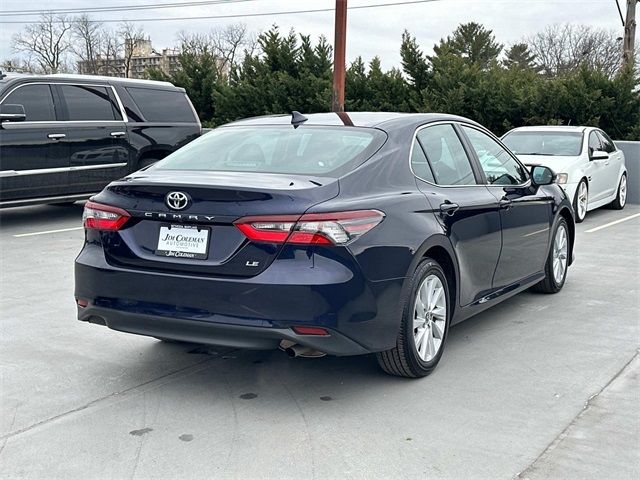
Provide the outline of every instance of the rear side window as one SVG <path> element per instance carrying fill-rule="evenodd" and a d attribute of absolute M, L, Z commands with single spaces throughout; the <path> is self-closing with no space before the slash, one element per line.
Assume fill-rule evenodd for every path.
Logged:
<path fill-rule="evenodd" d="M 52 93 L 49 85 L 43 84 L 34 84 L 20 87 L 15 90 L 3 100 L 2 104 L 18 104 L 23 105 L 26 116 L 26 121 L 55 121 L 56 119 Z"/>
<path fill-rule="evenodd" d="M 425 128 L 418 132 L 417 139 L 422 146 L 432 170 L 436 183 L 440 185 L 468 185 L 477 184 L 471 165 L 461 142 L 452 125 L 444 124 Z"/>
<path fill-rule="evenodd" d="M 110 96 L 106 87 L 79 85 L 59 85 L 66 104 L 69 120 L 76 121 L 106 121 L 121 120 L 120 115 L 113 100 Z"/>
<path fill-rule="evenodd" d="M 286 126 L 228 127 L 218 128 L 190 143 L 159 162 L 151 168 L 165 170 L 231 171 L 266 173 L 304 174 L 322 176 L 340 176 L 361 164 L 380 148 L 386 139 L 386 134 L 379 130 L 367 128 L 304 126 L 295 129 L 288 125 Z"/>
<path fill-rule="evenodd" d="M 427 159 L 421 146 L 417 139 L 413 144 L 411 156 L 411 165 L 414 175 L 422 179 L 432 183 L 436 183 Z"/>
<path fill-rule="evenodd" d="M 162 90 L 145 88 L 127 87 L 126 89 L 144 116 L 146 121 L 151 122 L 186 122 L 193 123 L 197 121 L 192 109 L 188 102 L 186 95 L 182 92 L 173 90 Z"/>

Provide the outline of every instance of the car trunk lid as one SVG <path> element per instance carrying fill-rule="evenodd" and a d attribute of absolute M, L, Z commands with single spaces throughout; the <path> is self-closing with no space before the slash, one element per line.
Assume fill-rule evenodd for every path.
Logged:
<path fill-rule="evenodd" d="M 250 243 L 233 222 L 241 217 L 267 215 L 300 215 L 314 205 L 335 197 L 339 191 L 338 180 L 334 178 L 284 174 L 251 173 L 247 172 L 157 171 L 150 170 L 139 172 L 121 181 L 115 182 L 94 198 L 96 202 L 112 205 L 126 210 L 132 216 L 123 229 L 116 232 L 102 232 L 102 241 L 106 257 L 109 262 L 120 266 L 198 275 L 253 276 L 263 271 L 276 257 L 282 245 Z M 196 245 L 191 253 L 183 257 L 167 246 L 176 235 L 188 236 L 206 248 Z M 186 207 L 180 209 L 170 208 L 166 196 L 173 192 L 184 194 L 187 199 Z M 160 243 L 160 237 L 169 239 L 169 243 Z"/>

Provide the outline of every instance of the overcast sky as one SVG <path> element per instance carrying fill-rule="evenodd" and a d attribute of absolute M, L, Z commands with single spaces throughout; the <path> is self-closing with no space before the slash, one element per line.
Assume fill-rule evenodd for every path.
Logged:
<path fill-rule="evenodd" d="M 435 0 L 428 3 L 350 10 L 348 14 L 347 59 L 351 60 L 361 54 L 367 61 L 376 55 L 380 56 L 384 69 L 400 65 L 399 48 L 402 30 L 407 29 L 415 36 L 425 51 L 429 52 L 435 42 L 451 33 L 458 24 L 471 21 L 478 22 L 493 30 L 498 40 L 508 45 L 536 32 L 551 24 L 569 22 L 616 30 L 622 35 L 621 21 L 613 0 Z M 139 23 L 150 37 L 156 50 L 175 45 L 177 33 L 182 30 L 201 33 L 231 23 L 241 22 L 257 33 L 276 23 L 284 32 L 290 29 L 316 37 L 323 34 L 333 43 L 333 12 L 307 13 L 238 18 L 161 21 L 144 21 L 145 18 L 194 17 L 209 15 L 230 15 L 333 7 L 335 0 L 250 0 L 235 3 L 231 0 L 228 4 L 126 12 L 99 13 L 91 15 L 95 20 L 124 19 Z M 0 11 L 36 9 L 81 8 L 88 6 L 137 5 L 171 3 L 179 0 L 107 0 L 99 3 L 81 0 L 0 0 Z M 11 49 L 11 36 L 22 29 L 24 25 L 0 23 L 0 59 L 17 56 Z M 348 0 L 349 6 L 399 2 L 403 0 Z M 17 20 L 31 22 L 34 17 L 12 17 L 0 16 L 0 20 Z M 116 29 L 117 23 L 107 24 Z M 619 0 L 624 9 L 625 0 Z"/>

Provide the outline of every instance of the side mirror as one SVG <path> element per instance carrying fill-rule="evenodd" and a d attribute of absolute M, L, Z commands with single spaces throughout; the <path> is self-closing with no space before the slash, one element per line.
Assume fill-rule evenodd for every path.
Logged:
<path fill-rule="evenodd" d="M 26 121 L 26 116 L 25 111 L 23 105 L 19 104 L 4 104 L 0 106 L 0 122 L 10 121 L 15 122 Z"/>
<path fill-rule="evenodd" d="M 534 185 L 539 186 L 545 185 L 549 185 L 555 182 L 556 178 L 556 174 L 549 168 L 545 166 L 534 166 L 531 171 L 532 181 Z"/>
<path fill-rule="evenodd" d="M 590 157 L 590 161 L 605 160 L 609 159 L 609 153 L 600 150 L 596 150 L 591 153 Z"/>

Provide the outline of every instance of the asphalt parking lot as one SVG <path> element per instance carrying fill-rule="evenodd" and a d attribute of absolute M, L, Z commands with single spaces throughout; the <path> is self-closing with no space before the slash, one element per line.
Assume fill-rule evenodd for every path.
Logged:
<path fill-rule="evenodd" d="M 452 329 L 444 357 L 434 374 L 422 380 L 395 379 L 380 372 L 371 357 L 290 359 L 280 351 L 252 352 L 167 344 L 76 321 L 73 294 L 73 260 L 81 247 L 83 232 L 79 227 L 82 204 L 66 207 L 42 206 L 0 211 L 1 287 L 0 355 L 1 359 L 0 478 L 181 478 L 482 478 L 640 478 L 640 339 L 640 205 L 629 205 L 622 211 L 596 210 L 578 228 L 576 259 L 563 291 L 555 296 L 524 293 Z"/>

